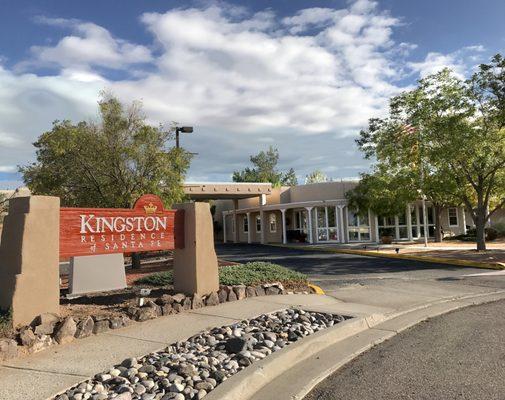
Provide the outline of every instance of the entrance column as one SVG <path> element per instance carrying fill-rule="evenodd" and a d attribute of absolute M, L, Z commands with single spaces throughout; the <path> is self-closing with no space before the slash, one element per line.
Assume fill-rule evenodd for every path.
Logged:
<path fill-rule="evenodd" d="M 342 205 L 337 205 L 339 212 L 339 231 L 340 241 L 341 243 L 345 243 L 344 223 L 343 208 L 346 206 Z"/>
<path fill-rule="evenodd" d="M 223 214 L 223 243 L 227 244 L 227 240 L 226 223 L 226 212 L 223 211 L 222 216 Z"/>
<path fill-rule="evenodd" d="M 239 227 L 237 210 L 238 208 L 238 201 L 239 200 L 235 199 L 233 201 L 234 208 L 233 213 L 233 217 L 235 229 L 234 233 L 233 238 L 234 243 L 239 243 Z"/>
<path fill-rule="evenodd" d="M 463 232 L 466 236 L 467 233 L 466 222 L 466 216 L 465 207 L 461 207 L 462 215 L 463 231 Z"/>
<path fill-rule="evenodd" d="M 281 209 L 282 219 L 282 242 L 283 244 L 287 244 L 286 223 L 286 219 L 285 212 L 286 214 L 286 209 Z"/>
<path fill-rule="evenodd" d="M 380 243 L 379 230 L 379 220 L 377 215 L 375 215 L 375 232 L 376 242 L 379 243 Z"/>
<path fill-rule="evenodd" d="M 246 215 L 248 228 L 247 237 L 247 241 L 250 245 L 251 241 L 252 243 L 251 238 L 251 229 L 252 229 L 250 216 L 250 212 L 247 212 Z"/>
<path fill-rule="evenodd" d="M 407 220 L 408 238 L 409 242 L 413 240 L 412 233 L 412 224 L 411 213 L 411 209 L 410 204 L 407 204 L 406 210 L 407 214 L 406 216 Z"/>
<path fill-rule="evenodd" d="M 309 243 L 313 244 L 313 240 L 312 223 L 312 211 L 313 207 L 305 207 L 306 211 L 307 209 L 308 217 L 308 227 L 309 239 Z"/>
<path fill-rule="evenodd" d="M 260 223 L 261 231 L 260 235 L 261 241 L 260 239 L 261 244 L 265 244 L 266 242 L 265 222 L 264 219 L 265 214 L 263 210 L 263 206 L 266 205 L 266 196 L 267 195 L 264 194 L 260 195 L 259 203 L 260 211 Z"/>

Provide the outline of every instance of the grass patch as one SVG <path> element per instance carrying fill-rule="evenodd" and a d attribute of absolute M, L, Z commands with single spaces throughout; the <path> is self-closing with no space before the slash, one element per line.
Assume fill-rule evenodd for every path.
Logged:
<path fill-rule="evenodd" d="M 221 267 L 219 270 L 219 280 L 221 285 L 254 285 L 272 282 L 280 282 L 288 286 L 307 285 L 307 275 L 300 273 L 289 269 L 276 264 L 264 262 L 248 262 L 250 263 Z M 140 278 L 134 283 L 155 286 L 164 286 L 173 284 L 173 275 L 172 271 L 164 271 Z"/>

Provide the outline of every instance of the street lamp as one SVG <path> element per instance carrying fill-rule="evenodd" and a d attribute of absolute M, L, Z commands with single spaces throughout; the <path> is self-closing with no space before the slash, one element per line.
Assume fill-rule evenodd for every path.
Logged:
<path fill-rule="evenodd" d="M 193 127 L 191 126 L 186 126 L 182 127 L 176 127 L 175 131 L 176 133 L 176 148 L 180 148 L 179 141 L 179 133 L 192 133 L 193 131 Z"/>

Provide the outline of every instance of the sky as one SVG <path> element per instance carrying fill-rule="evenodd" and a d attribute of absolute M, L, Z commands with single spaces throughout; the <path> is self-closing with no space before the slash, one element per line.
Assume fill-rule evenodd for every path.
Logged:
<path fill-rule="evenodd" d="M 138 1 L 88 0 L 84 1 L 46 0 L 0 0 L 0 189 L 19 186 L 23 183 L 16 166 L 29 164 L 36 159 L 33 143 L 40 134 L 51 129 L 52 121 L 66 119 L 74 121 L 97 120 L 97 102 L 102 90 L 113 93 L 126 103 L 141 99 L 149 123 L 166 125 L 173 121 L 194 127 L 194 132 L 181 137 L 182 146 L 196 154 L 187 179 L 194 181 L 230 181 L 232 172 L 248 165 L 249 156 L 274 145 L 280 154 L 279 169 L 295 168 L 299 181 L 317 168 L 333 179 L 356 177 L 370 167 L 353 142 L 369 118 L 385 115 L 390 97 L 412 87 L 417 80 L 444 67 L 450 67 L 462 78 L 469 76 L 476 67 L 497 53 L 505 53 L 505 0 L 437 0 L 409 1 L 401 0 L 303 1 L 297 0 L 257 1 Z"/>

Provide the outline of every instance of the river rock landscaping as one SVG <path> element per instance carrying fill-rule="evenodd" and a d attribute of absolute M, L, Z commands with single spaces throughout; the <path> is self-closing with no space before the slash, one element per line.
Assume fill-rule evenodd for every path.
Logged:
<path fill-rule="evenodd" d="M 299 309 L 286 309 L 274 313 L 264 314 L 252 319 L 202 332 L 184 341 L 177 342 L 158 352 L 151 353 L 139 359 L 133 358 L 125 359 L 122 363 L 79 384 L 54 398 L 56 400 L 104 400 L 108 399 L 125 400 L 172 400 L 201 399 L 222 382 L 253 363 L 260 360 L 300 339 L 332 326 L 349 318 L 345 316 L 306 311 Z"/>

